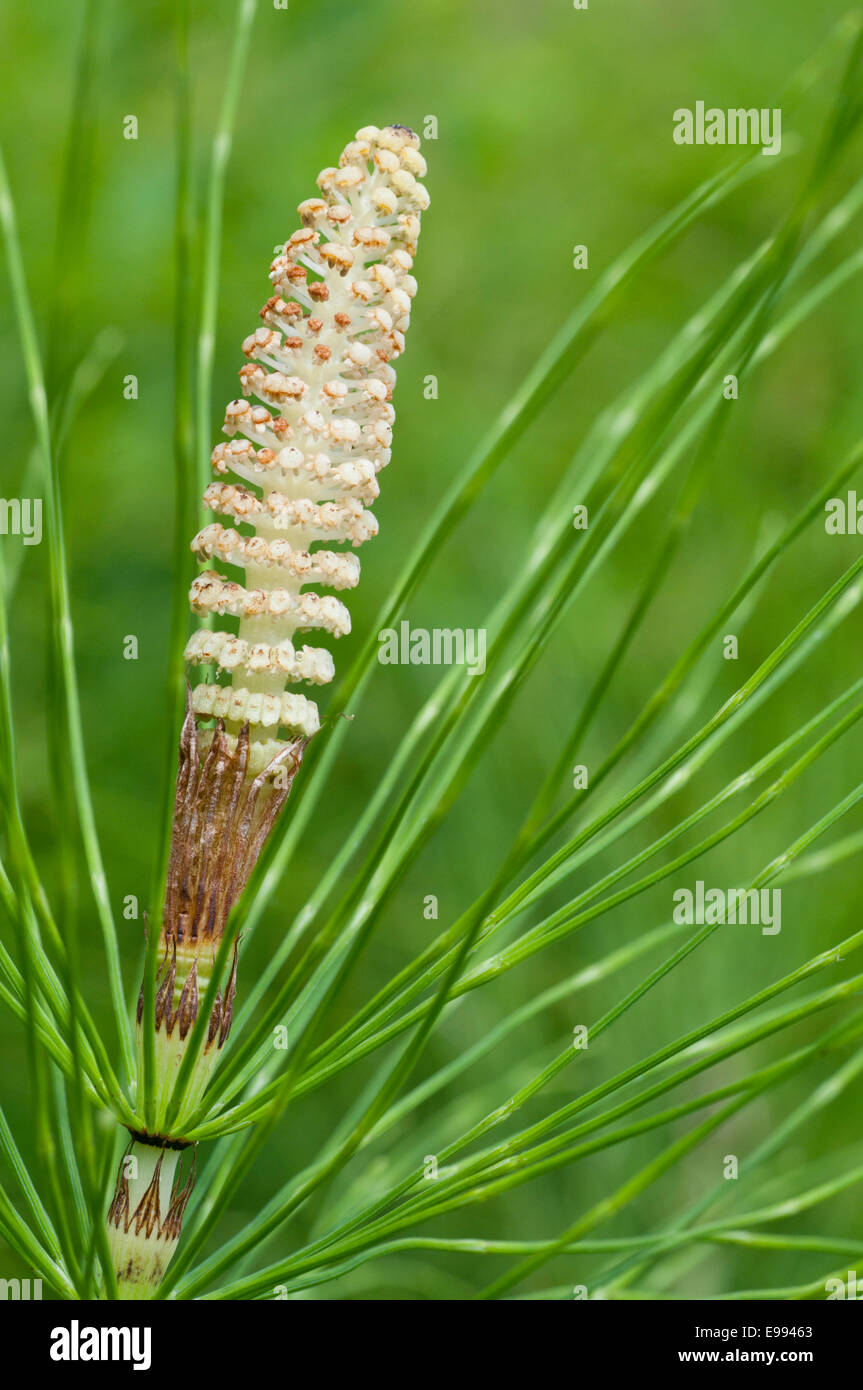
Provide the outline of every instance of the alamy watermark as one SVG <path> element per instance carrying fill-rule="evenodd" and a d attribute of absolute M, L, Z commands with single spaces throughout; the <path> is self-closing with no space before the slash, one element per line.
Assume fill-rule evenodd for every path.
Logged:
<path fill-rule="evenodd" d="M 782 141 L 782 108 L 743 109 L 737 108 L 725 110 L 706 106 L 704 101 L 698 100 L 693 108 L 679 108 L 673 112 L 673 140 L 680 145 L 761 145 L 764 156 L 774 156 L 780 154 Z"/>
<path fill-rule="evenodd" d="M 8 1279 L 0 1279 L 0 1301 L 29 1301 L 42 1299 L 42 1280 L 26 1278 L 22 1280 L 18 1278 Z"/>
<path fill-rule="evenodd" d="M 863 1300 L 863 1280 L 858 1282 L 857 1270 L 849 1270 L 846 1279 L 835 1277 L 828 1278 L 825 1282 L 825 1290 L 827 1297 L 827 1301 L 836 1300 L 844 1300 L 859 1301 Z"/>
<path fill-rule="evenodd" d="M 485 629 L 412 628 L 409 621 L 403 619 L 398 628 L 385 628 L 378 633 L 379 648 L 378 657 L 379 664 L 416 665 L 465 665 L 468 676 L 483 675 L 486 668 L 487 633 Z"/>
<path fill-rule="evenodd" d="M 704 881 L 698 880 L 694 890 L 678 889 L 671 894 L 675 905 L 672 916 L 674 922 L 683 925 L 717 925 L 722 923 L 760 926 L 763 935 L 775 935 L 781 931 L 781 889 L 707 888 Z"/>
<path fill-rule="evenodd" d="M 24 545 L 39 545 L 42 539 L 42 500 L 38 498 L 0 498 L 0 535 L 10 535 L 22 536 Z"/>
<path fill-rule="evenodd" d="M 68 1326 L 57 1326 L 51 1331 L 50 1360 L 57 1362 L 83 1361 L 87 1362 L 110 1361 L 131 1362 L 134 1371 L 149 1370 L 152 1362 L 151 1348 L 152 1332 L 150 1327 L 105 1326 L 101 1327 L 83 1326 L 74 1318 Z"/>
<path fill-rule="evenodd" d="M 825 504 L 825 530 L 828 535 L 863 535 L 863 498 L 858 498 L 858 493 L 854 490 L 850 490 L 845 498 L 838 497 L 830 498 Z"/>

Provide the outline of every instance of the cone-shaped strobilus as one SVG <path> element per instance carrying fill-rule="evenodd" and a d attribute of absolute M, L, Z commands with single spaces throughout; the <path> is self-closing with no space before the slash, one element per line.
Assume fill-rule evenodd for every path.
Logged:
<path fill-rule="evenodd" d="M 155 1088 L 150 1121 L 131 1137 L 109 1213 L 109 1235 L 121 1297 L 146 1297 L 161 1280 L 176 1245 L 195 1170 L 177 1178 L 184 1123 L 197 1107 L 230 1031 L 237 976 L 237 942 L 226 979 L 215 998 L 203 1043 L 178 1097 L 175 1083 L 222 944 L 226 925 L 286 801 L 308 742 L 320 728 L 317 704 L 291 687 L 327 684 L 335 674 L 327 649 L 295 643 L 296 634 L 321 630 L 336 638 L 351 631 L 348 609 L 333 593 L 357 585 L 360 569 L 354 550 L 378 531 L 370 506 L 379 494 L 378 475 L 390 460 L 396 358 L 403 351 L 416 284 L 412 272 L 422 212 L 428 205 L 418 136 L 403 126 L 365 127 L 318 179 L 319 195 L 299 205 L 302 228 L 291 235 L 274 259 L 269 276 L 275 292 L 261 309 L 262 326 L 243 342 L 242 394 L 227 407 L 224 429 L 228 439 L 212 451 L 213 481 L 203 501 L 221 519 L 203 527 L 191 544 L 200 561 L 242 568 L 242 584 L 209 567 L 193 582 L 189 603 L 202 622 L 186 646 L 186 661 L 209 678 L 190 685 L 181 740 L 168 873 L 161 921 L 154 1015 L 146 1016 L 143 988 L 138 1007 L 139 1055 L 147 1028 L 155 1030 Z"/>

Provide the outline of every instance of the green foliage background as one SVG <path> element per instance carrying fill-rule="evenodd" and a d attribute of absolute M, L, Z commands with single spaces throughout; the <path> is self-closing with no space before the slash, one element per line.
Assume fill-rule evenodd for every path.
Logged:
<path fill-rule="evenodd" d="M 223 403 L 238 393 L 239 343 L 257 324 L 273 247 L 296 227 L 295 207 L 359 125 L 438 121 L 439 139 L 424 142 L 431 197 L 416 268 L 420 287 L 398 385 L 394 461 L 382 480 L 379 539 L 362 553 L 363 581 L 350 601 L 354 633 L 334 648 L 344 671 L 436 501 L 586 287 L 636 237 L 729 158 L 728 150 L 675 146 L 670 115 L 677 106 L 777 106 L 785 82 L 846 12 L 841 1 L 595 0 L 581 13 L 564 0 L 291 1 L 285 12 L 260 0 L 226 188 L 211 435 L 216 443 Z M 57 221 L 82 3 L 5 6 L 0 21 L 6 99 L 0 125 L 44 347 L 62 381 L 104 328 L 118 330 L 118 350 L 76 424 L 63 461 L 63 490 L 88 760 L 114 905 L 133 893 L 148 908 L 161 813 L 172 558 L 174 54 L 171 4 L 99 5 L 97 59 L 86 101 L 93 148 L 66 225 Z M 592 729 L 583 760 L 597 763 L 626 729 L 671 663 L 745 571 L 765 525 L 795 515 L 860 435 L 861 284 L 853 279 L 744 387 L 680 556 Z M 625 310 L 533 426 L 450 541 L 405 615 L 416 626 L 479 627 L 526 550 L 535 521 L 596 412 L 652 362 L 675 330 L 772 229 L 791 199 L 832 91 L 832 69 L 793 121 L 808 150 L 765 170 L 712 212 L 640 281 Z M 664 536 L 674 486 L 662 490 L 566 619 L 449 818 L 404 879 L 339 1005 L 338 1025 L 484 889 L 539 783 L 556 757 Z M 860 873 L 854 857 L 830 872 L 787 885 L 780 936 L 732 927 L 712 938 L 549 1090 L 558 1104 L 857 929 Z M 241 996 L 362 807 L 413 713 L 438 679 L 433 668 L 381 667 L 352 727 L 321 810 L 240 968 Z M 373 1151 L 363 1151 L 327 1201 L 427 1152 L 512 1091 L 640 977 L 641 965 L 540 1015 Z M 48 794 L 45 547 L 28 549 L 13 613 L 18 747 L 26 817 L 48 885 L 58 883 L 57 810 Z M 430 1042 L 421 1074 L 457 1055 L 535 993 L 669 916 L 668 883 L 457 1004 Z M 433 1234 L 550 1238 L 669 1141 L 659 1132 L 435 1224 Z M 815 524 L 780 563 L 739 635 L 739 662 L 724 662 L 717 644 L 703 718 L 731 693 L 860 551 L 858 537 L 830 538 Z M 708 770 L 653 822 L 664 830 L 846 686 L 859 673 L 859 613 L 748 724 Z M 720 1177 L 724 1154 L 747 1155 L 831 1067 L 825 1062 L 748 1107 L 601 1232 L 609 1236 L 658 1230 Z M 688 874 L 718 884 L 742 883 L 845 792 L 861 746 L 857 728 L 777 806 Z M 292 1107 L 213 1239 L 236 1230 L 324 1141 L 380 1061 L 378 1055 Z M 389 1257 L 313 1292 L 316 1297 L 459 1298 L 484 1285 L 498 1263 L 430 1253 Z M 193 6 L 192 61 L 196 193 L 201 193 L 227 67 L 235 7 L 219 0 Z M 672 1276 L 679 1297 L 704 1295 L 815 1277 L 824 1257 L 722 1248 Z M 32 430 L 5 276 L 0 283 L 1 494 L 24 496 Z M 861 1081 L 771 1162 L 771 1182 L 815 1161 L 829 1174 L 860 1161 Z M 29 1157 L 29 1091 L 23 1030 L 2 1016 L 3 1103 Z M 85 875 L 78 900 L 89 1002 L 108 1027 L 108 989 Z M 140 978 L 143 924 L 122 921 L 124 974 L 132 997 Z M 722 1064 L 703 1085 L 718 1085 L 777 1055 L 775 1043 Z M 533 1284 L 585 1282 L 596 1265 L 563 1257 Z M 830 1208 L 831 1232 L 859 1230 L 859 1196 L 853 1188 Z M 274 1257 L 316 1226 L 315 1204 L 268 1247 Z M 823 273 L 855 249 L 860 228 L 852 225 L 828 248 Z M 589 246 L 590 270 L 572 269 L 573 244 Z M 442 922 L 424 921 L 422 900 L 438 895 Z M 794 1226 L 802 1234 L 828 1224 L 817 1210 Z M 0 1276 L 20 1272 L 16 1256 L 1 1250 Z M 139 400 L 123 400 L 123 377 L 138 376 Z M 122 139 L 125 115 L 138 116 L 138 141 Z M 138 636 L 139 660 L 122 659 L 126 634 Z M 439 399 L 424 399 L 423 379 L 438 377 Z M 794 1045 L 817 1035 L 817 1020 L 796 1031 Z M 861 825 L 859 807 L 841 831 Z"/>

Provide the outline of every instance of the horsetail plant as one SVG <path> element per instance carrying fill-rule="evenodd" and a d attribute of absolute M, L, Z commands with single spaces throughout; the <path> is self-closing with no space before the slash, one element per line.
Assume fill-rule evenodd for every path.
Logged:
<path fill-rule="evenodd" d="M 203 626 L 190 637 L 184 656 L 191 667 L 214 667 L 231 682 L 202 681 L 190 687 L 181 737 L 154 1014 L 147 1018 L 143 985 L 138 1004 L 139 1076 L 143 1074 L 143 1032 L 154 1026 L 156 1036 L 155 1126 L 137 1133 L 121 1170 L 108 1218 L 120 1296 L 134 1297 L 160 1282 L 175 1247 L 194 1178 L 172 1187 L 186 1117 L 196 1110 L 231 1027 L 236 987 L 237 941 L 226 987 L 218 990 L 205 1037 L 173 1127 L 169 1110 L 185 1051 L 214 969 L 227 922 L 287 799 L 308 742 L 321 728 L 317 704 L 286 685 L 326 685 L 335 675 L 329 650 L 293 643 L 297 633 L 322 630 L 337 638 L 351 631 L 345 603 L 308 585 L 347 591 L 357 584 L 361 567 L 355 554 L 318 546 L 349 542 L 354 549 L 378 533 L 371 505 L 379 494 L 378 474 L 390 462 L 396 375 L 392 363 L 403 351 L 416 282 L 412 272 L 422 213 L 429 204 L 419 137 L 404 126 L 364 127 L 317 180 L 321 194 L 298 205 L 303 226 L 286 240 L 269 269 L 275 293 L 260 310 L 264 325 L 243 341 L 242 398 L 229 402 L 223 427 L 231 442 L 215 446 L 211 461 L 217 480 L 204 492 L 205 505 L 238 525 L 207 524 L 191 542 L 196 557 L 245 569 L 242 585 L 208 568 L 192 583 L 191 611 L 204 619 L 238 618 L 238 633 Z"/>
<path fill-rule="evenodd" d="M 559 482 L 521 551 L 506 549 L 488 610 L 487 671 L 480 680 L 456 666 L 438 674 L 384 762 L 371 755 L 367 785 L 334 850 L 318 848 L 326 779 L 351 724 L 321 719 L 309 693 L 333 680 L 334 666 L 324 646 L 301 644 L 299 634 L 350 630 L 342 594 L 358 583 L 356 548 L 374 534 L 378 474 L 390 458 L 394 361 L 405 345 L 420 217 L 428 203 L 418 137 L 402 125 L 359 130 L 275 256 L 262 326 L 243 343 L 242 398 L 229 403 L 192 551 L 204 567 L 185 606 L 197 491 L 190 484 L 193 450 L 206 466 L 211 442 L 209 413 L 221 198 L 255 0 L 243 0 L 214 143 L 200 287 L 188 270 L 191 157 L 186 6 L 179 5 L 178 349 L 189 349 L 198 288 L 199 354 L 177 350 L 178 481 L 170 765 L 182 722 L 172 808 L 165 815 L 164 886 L 139 967 L 125 980 L 87 774 L 58 473 L 95 347 L 65 382 L 50 364 L 46 381 L 5 165 L 0 157 L 0 214 L 38 448 L 26 463 L 44 495 L 54 669 L 49 708 L 62 857 L 55 893 L 43 888 L 17 765 L 7 607 L 30 587 L 18 584 L 32 555 L 6 566 L 0 545 L 0 906 L 13 948 L 0 941 L 0 1003 L 23 1025 L 33 1095 L 25 1097 L 45 1189 L 29 1173 L 27 1149 L 0 1110 L 0 1237 L 60 1299 L 359 1297 L 388 1280 L 403 1294 L 570 1298 L 691 1297 L 693 1274 L 719 1297 L 823 1297 L 825 1277 L 860 1260 L 860 1234 L 776 1228 L 819 1207 L 843 1212 L 863 1181 L 863 1157 L 840 1152 L 825 1182 L 816 1150 L 788 1171 L 788 1150 L 818 1122 L 834 1116 L 863 1074 L 863 931 L 826 922 L 814 941 L 804 914 L 785 907 L 783 934 L 749 941 L 745 959 L 730 943 L 726 922 L 691 925 L 671 915 L 671 890 L 744 841 L 755 861 L 729 865 L 754 894 L 844 865 L 860 849 L 860 833 L 831 834 L 863 804 L 840 756 L 863 726 L 863 679 L 840 680 L 836 635 L 863 602 L 863 557 L 834 570 L 819 521 L 863 465 L 863 443 L 842 439 L 839 459 L 808 480 L 789 520 L 770 520 L 739 576 L 718 575 L 720 594 L 704 614 L 687 581 L 662 592 L 708 490 L 728 417 L 750 399 L 763 364 L 863 273 L 863 253 L 841 250 L 842 233 L 863 211 L 863 179 L 838 189 L 842 155 L 859 127 L 863 26 L 850 26 L 851 54 L 817 159 L 797 183 L 791 132 L 800 97 L 821 81 L 823 53 L 782 102 L 790 133 L 777 160 L 744 153 L 716 171 L 590 281 L 469 457 L 411 548 L 330 706 L 352 716 L 376 672 L 377 636 L 402 614 L 472 504 L 650 267 L 752 180 L 786 172 L 798 192 L 771 235 L 675 324 L 666 347 L 612 397 L 559 464 Z M 463 854 L 439 927 L 413 931 L 400 899 L 399 963 L 356 1004 L 337 999 L 394 895 L 432 835 L 455 824 L 448 816 L 520 690 L 623 538 L 639 526 L 635 599 L 594 679 L 588 643 L 546 686 L 557 734 L 530 791 L 542 705 L 531 690 L 526 743 L 506 729 L 506 793 L 516 812 L 515 836 Z M 108 997 L 118 1037 L 113 1054 L 92 1012 L 75 911 L 76 823 L 107 958 Z M 260 1203 L 251 1169 L 288 1108 L 328 1086 L 322 1139 L 302 1113 L 292 1128 L 288 1171 Z M 268 940 L 258 979 L 248 967 L 249 943 L 304 833 L 295 917 Z M 70 142 L 63 229 L 76 209 L 83 157 L 80 103 Z M 480 1211 L 529 1232 L 531 1240 L 451 1225 Z M 753 616 L 739 667 L 716 657 L 720 639 Z M 763 854 L 754 831 L 777 807 L 795 818 Z M 639 667 L 629 723 L 614 685 L 629 655 Z M 662 644 L 634 649 L 651 619 L 674 649 L 666 671 Z M 783 561 L 796 564 L 795 587 L 763 596 Z M 738 1182 L 722 1178 L 716 1155 L 743 1153 Z M 528 1183 L 539 1193 L 533 1215 L 507 1206 Z M 547 961 L 552 972 L 541 989 L 535 973 L 523 995 L 514 982 Z M 62 310 L 74 280 L 61 236 Z M 736 479 L 741 511 L 754 507 L 749 479 Z M 740 383 L 740 407 L 722 395 L 729 373 Z M 591 515 L 585 532 L 572 527 L 574 503 Z M 588 784 L 575 786 L 572 765 L 590 765 Z M 597 933 L 623 928 L 590 955 Z M 561 1280 L 537 1282 L 551 1260 Z"/>

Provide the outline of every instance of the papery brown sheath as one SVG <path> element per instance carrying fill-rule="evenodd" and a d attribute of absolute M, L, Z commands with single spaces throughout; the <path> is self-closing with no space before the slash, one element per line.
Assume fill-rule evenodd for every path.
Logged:
<path fill-rule="evenodd" d="M 192 583 L 189 606 L 205 621 L 186 644 L 185 660 L 205 677 L 189 684 L 180 747 L 153 1016 L 146 1018 L 144 988 L 137 1003 L 139 1079 L 145 1076 L 144 1049 L 155 1046 L 155 1073 L 145 1121 L 132 1135 L 137 1176 L 120 1175 L 108 1220 L 118 1280 L 140 1298 L 161 1279 L 177 1237 L 188 1192 L 170 1186 L 177 1154 L 230 1032 L 237 981 L 237 939 L 228 978 L 216 994 L 202 1048 L 186 1069 L 182 1096 L 174 1090 L 229 920 L 282 810 L 309 740 L 321 727 L 316 703 L 286 685 L 326 685 L 334 676 L 333 658 L 327 648 L 294 645 L 296 633 L 321 630 L 336 638 L 350 633 L 350 615 L 343 601 L 318 589 L 348 590 L 357 584 L 361 566 L 352 551 L 324 549 L 321 542 L 359 546 L 378 532 L 369 506 L 379 494 L 378 475 L 391 459 L 394 360 L 403 351 L 416 284 L 412 271 L 422 211 L 429 205 L 418 136 L 405 126 L 364 127 L 318 179 L 320 194 L 299 204 L 302 227 L 284 242 L 270 268 L 271 294 L 260 312 L 264 324 L 243 342 L 242 397 L 229 403 L 223 425 L 230 442 L 218 445 L 211 456 L 215 479 L 203 495 L 206 507 L 235 524 L 209 523 L 191 541 L 198 559 L 240 567 L 244 583 L 207 568 Z M 226 618 L 237 620 L 235 632 L 216 624 Z"/>

